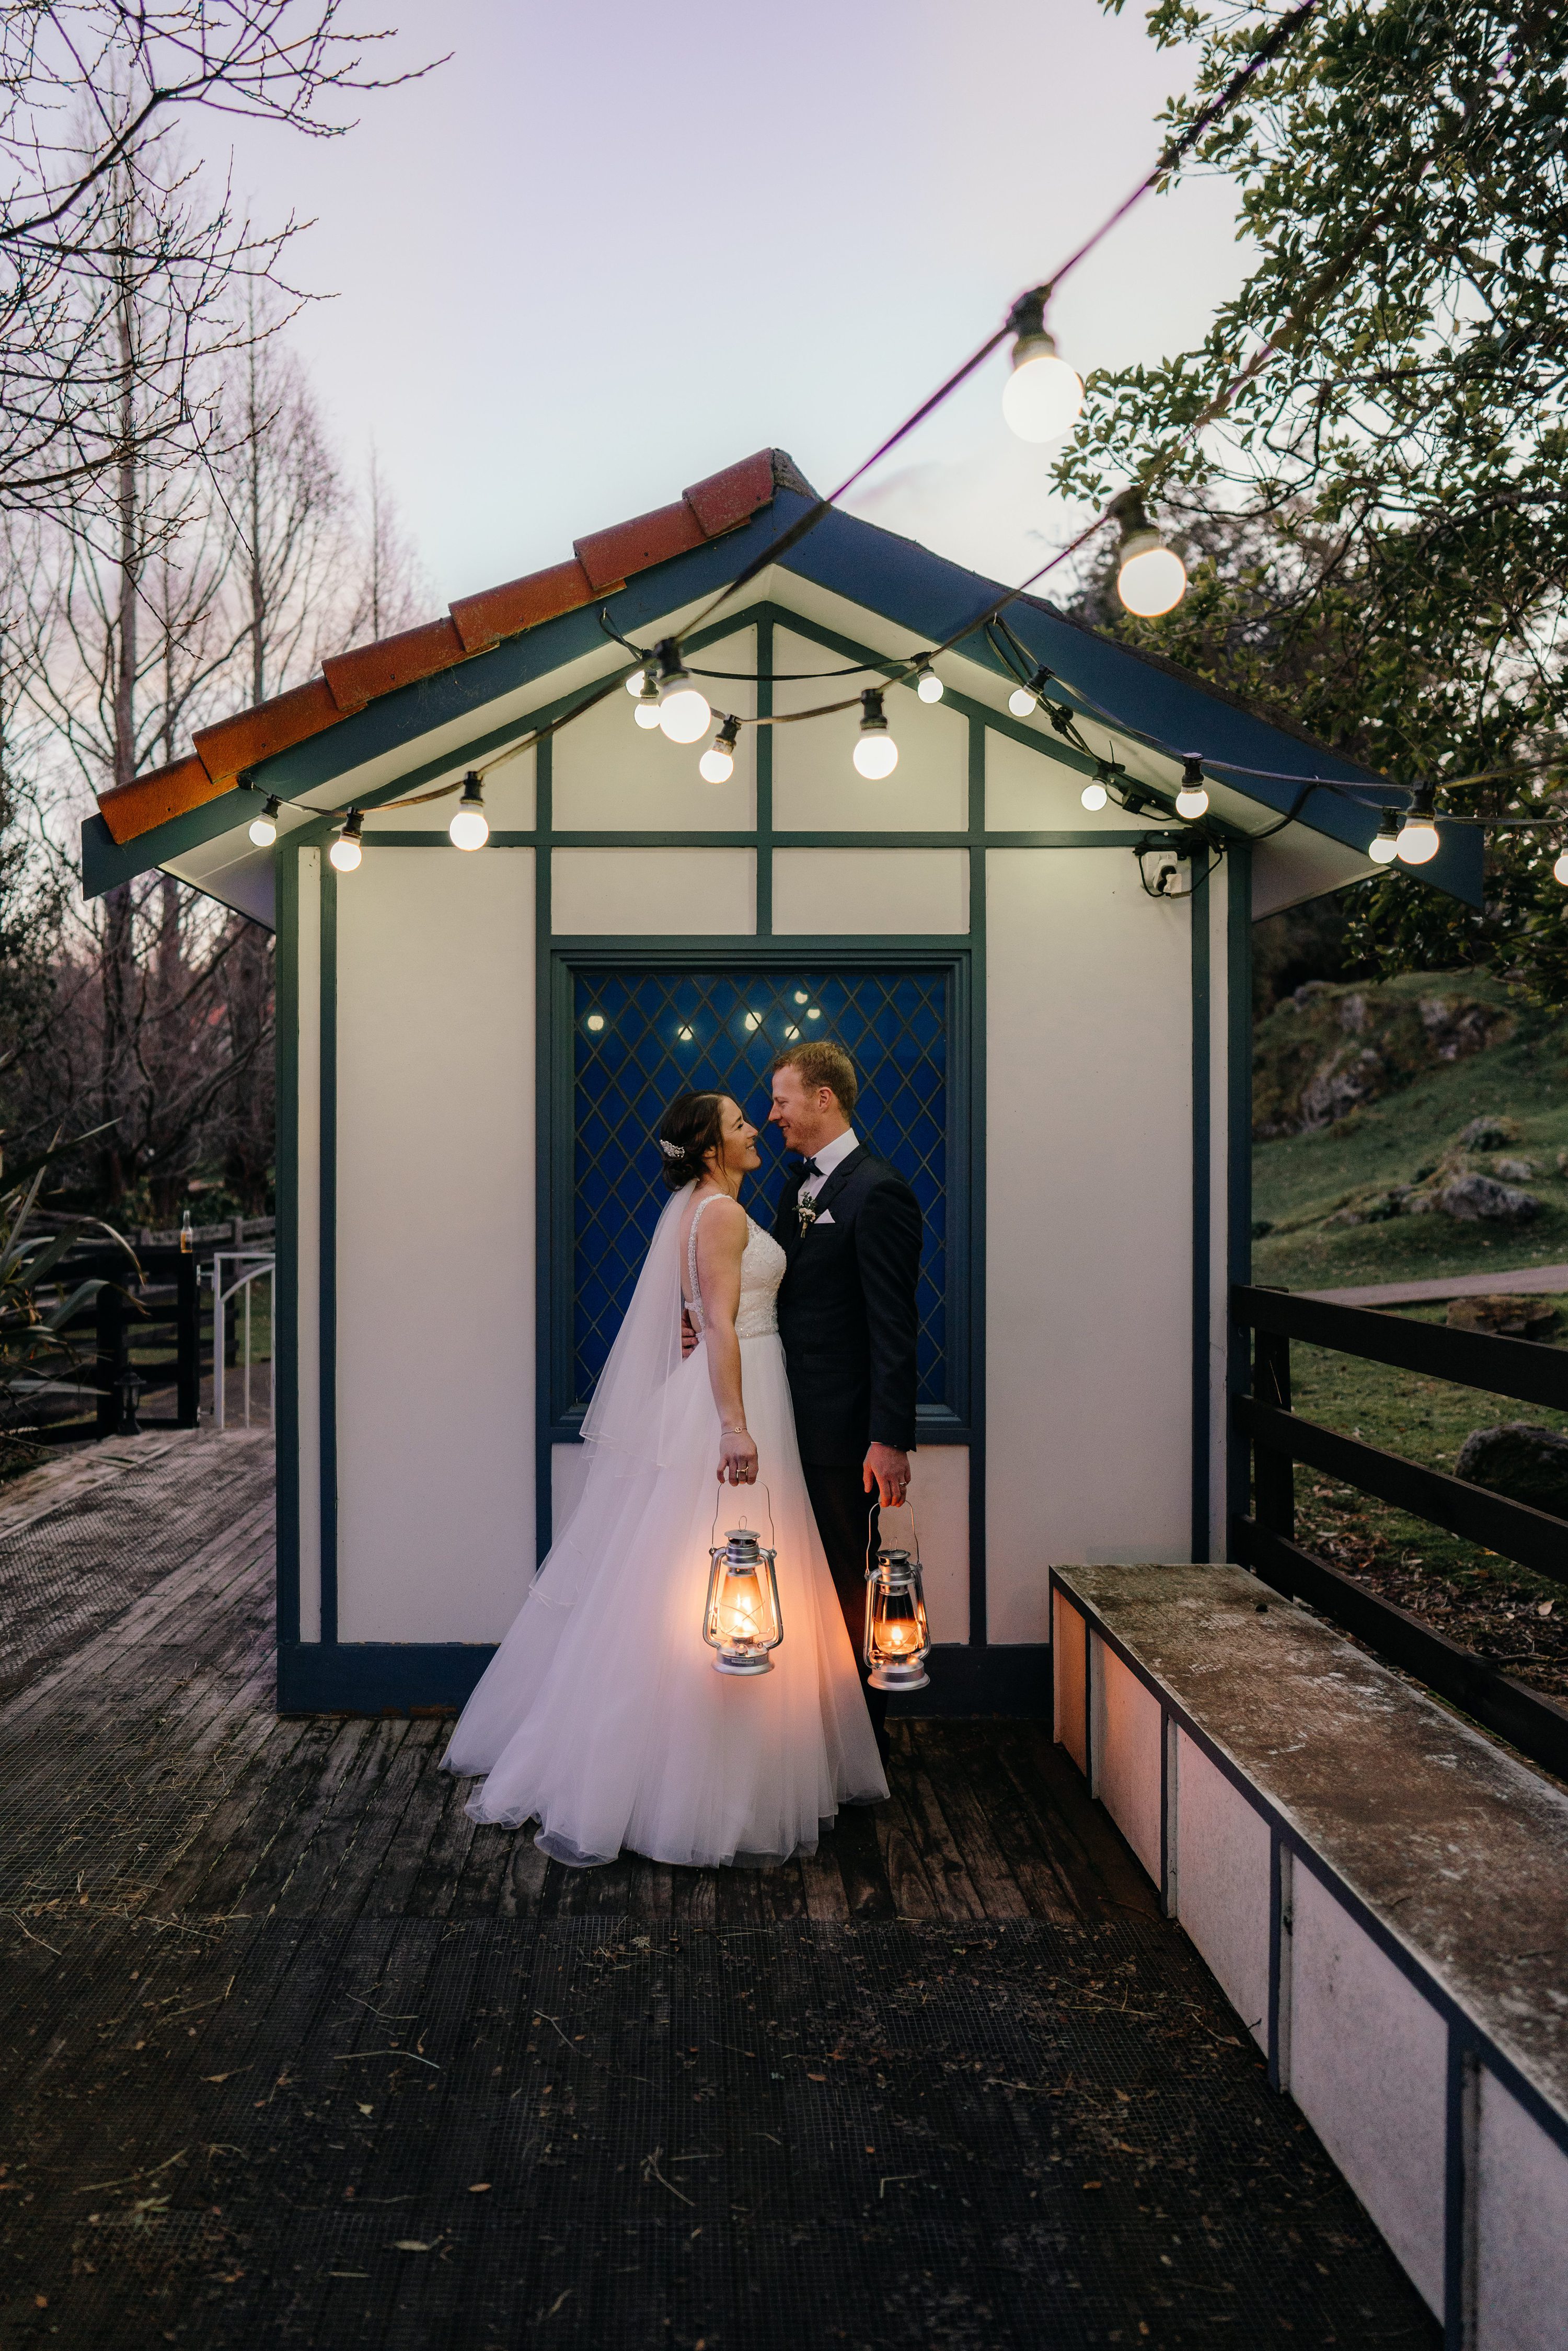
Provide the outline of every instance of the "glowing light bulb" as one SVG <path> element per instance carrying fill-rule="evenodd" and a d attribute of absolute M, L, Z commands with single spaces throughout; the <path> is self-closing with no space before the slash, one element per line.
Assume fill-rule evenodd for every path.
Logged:
<path fill-rule="evenodd" d="M 329 862 L 338 872 L 346 873 L 356 870 L 361 862 L 362 853 L 361 836 L 363 820 L 362 811 L 350 810 L 337 839 L 332 842 L 329 852 Z"/>
<path fill-rule="evenodd" d="M 1014 344 L 1011 371 L 1002 395 L 1003 416 L 1014 434 L 1026 442 L 1042 444 L 1061 438 L 1071 428 L 1082 407 L 1084 386 L 1077 372 L 1058 356 L 1055 340 L 1041 322 L 1036 331 L 1020 333 Z"/>
<path fill-rule="evenodd" d="M 624 682 L 627 694 L 636 696 L 642 695 L 647 688 L 650 674 L 646 669 L 635 669 L 628 675 Z"/>
<path fill-rule="evenodd" d="M 936 704 L 942 699 L 944 692 L 943 681 L 936 674 L 927 662 L 923 662 L 918 665 L 915 689 L 919 699 L 927 704 Z"/>
<path fill-rule="evenodd" d="M 457 849 L 471 852 L 483 848 L 489 836 L 489 825 L 483 808 L 481 781 L 476 773 L 470 773 L 465 779 L 462 801 L 449 822 L 449 838 Z"/>
<path fill-rule="evenodd" d="M 271 796 L 267 800 L 262 814 L 252 820 L 248 828 L 248 837 L 256 847 L 269 847 L 276 842 L 277 836 L 277 819 L 281 803 L 277 796 Z"/>
<path fill-rule="evenodd" d="M 1148 543 L 1131 549 L 1120 568 L 1117 580 L 1118 595 L 1127 610 L 1138 617 L 1156 618 L 1174 609 L 1185 594 L 1186 580 L 1185 567 L 1179 556 L 1151 534 Z"/>
<path fill-rule="evenodd" d="M 1084 786 L 1081 795 L 1081 802 L 1084 809 L 1092 811 L 1097 811 L 1107 806 L 1108 793 L 1103 779 L 1095 778 Z"/>
<path fill-rule="evenodd" d="M 1564 851 L 1555 861 L 1552 868 L 1553 877 L 1559 883 L 1568 886 L 1568 851 Z"/>
<path fill-rule="evenodd" d="M 740 720 L 733 715 L 726 718 L 715 741 L 705 752 L 699 761 L 699 772 L 704 780 L 713 784 L 721 784 L 728 780 L 734 773 L 735 752 Z"/>
<path fill-rule="evenodd" d="M 651 672 L 642 674 L 642 682 L 634 711 L 635 721 L 641 728 L 651 730 L 659 727 L 661 721 L 659 690 Z"/>
<path fill-rule="evenodd" d="M 1184 762 L 1184 774 L 1175 801 L 1176 814 L 1190 820 L 1202 816 L 1208 809 L 1209 799 L 1200 759 L 1189 757 Z"/>
<path fill-rule="evenodd" d="M 1186 577 L 1182 560 L 1150 523 L 1139 490 L 1130 487 L 1113 501 L 1109 512 L 1119 519 L 1121 529 L 1117 591 L 1125 608 L 1138 617 L 1157 618 L 1174 608 L 1186 593 Z"/>
<path fill-rule="evenodd" d="M 1396 852 L 1399 860 L 1412 866 L 1425 864 L 1437 853 L 1439 839 L 1433 813 L 1434 794 L 1430 788 L 1421 788 L 1414 792 L 1411 807 L 1398 835 Z"/>
<path fill-rule="evenodd" d="M 669 638 L 659 645 L 658 724 L 668 740 L 684 745 L 696 742 L 707 731 L 712 716 L 709 703 L 684 669 L 677 642 Z"/>
<path fill-rule="evenodd" d="M 1385 809 L 1381 815 L 1378 832 L 1370 845 L 1367 853 L 1372 862 L 1379 865 L 1386 865 L 1394 862 L 1398 853 L 1399 813 L 1392 809 Z"/>
<path fill-rule="evenodd" d="M 897 763 L 898 749 L 889 732 L 883 706 L 883 689 L 866 689 L 862 693 L 862 713 L 859 736 L 852 756 L 856 771 L 868 780 L 881 780 L 892 774 Z"/>

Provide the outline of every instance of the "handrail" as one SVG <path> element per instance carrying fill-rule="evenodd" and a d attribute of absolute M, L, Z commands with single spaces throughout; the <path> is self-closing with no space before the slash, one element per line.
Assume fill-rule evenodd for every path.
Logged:
<path fill-rule="evenodd" d="M 252 1284 L 264 1276 L 273 1282 L 270 1299 L 276 1328 L 276 1256 L 263 1251 L 237 1249 L 214 1253 L 212 1264 L 214 1311 L 214 1428 L 221 1433 L 226 1426 L 226 1330 L 225 1305 L 239 1290 L 244 1292 L 243 1336 L 245 1426 L 252 1426 L 251 1367 Z M 268 1400 L 269 1420 L 276 1426 L 276 1338 L 268 1356 L 269 1390 Z M 221 1269 L 225 1259 L 234 1265 L 249 1266 L 225 1290 Z"/>
<path fill-rule="evenodd" d="M 1430 1469 L 1250 1397 L 1235 1398 L 1236 1422 L 1259 1444 L 1497 1552 L 1568 1590 L 1568 1521 L 1442 1472 Z"/>
<path fill-rule="evenodd" d="M 1232 1290 L 1232 1318 L 1244 1326 L 1531 1403 L 1568 1411 L 1568 1352 L 1542 1346 L 1534 1342 L 1407 1321 L 1388 1312 L 1341 1305 L 1292 1293 L 1239 1285 Z"/>
<path fill-rule="evenodd" d="M 1568 1521 L 1300 1417 L 1291 1408 L 1291 1341 L 1294 1339 L 1492 1394 L 1568 1410 L 1568 1353 L 1499 1335 L 1458 1331 L 1245 1284 L 1231 1292 L 1232 1320 L 1253 1332 L 1252 1393 L 1232 1395 L 1232 1422 L 1251 1450 L 1254 1515 L 1231 1519 L 1230 1552 L 1287 1595 L 1300 1595 L 1552 1771 L 1568 1767 L 1568 1708 L 1456 1644 L 1295 1542 L 1294 1462 L 1299 1461 L 1568 1587 Z"/>

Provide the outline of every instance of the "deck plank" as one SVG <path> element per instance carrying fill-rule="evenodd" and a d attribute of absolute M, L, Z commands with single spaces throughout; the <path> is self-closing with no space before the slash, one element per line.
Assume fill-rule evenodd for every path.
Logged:
<path fill-rule="evenodd" d="M 0 1707 L 0 1790 L 15 1883 L 35 1873 L 36 1897 L 0 1907 L 0 2085 L 8 2122 L 0 2246 L 30 2327 L 86 2351 L 200 2339 L 219 2351 L 271 2351 L 280 2343 L 464 2351 L 534 2339 L 562 2351 L 678 2338 L 790 2351 L 832 2327 L 880 2351 L 921 2335 L 1017 2351 L 1117 2340 L 1308 2339 L 1434 2341 L 1433 2327 L 1343 2186 L 1263 2079 L 1225 2003 L 1064 1758 L 1028 1728 L 993 1724 L 896 1726 L 888 1805 L 847 1809 L 813 1855 L 772 1869 L 674 1869 L 632 1856 L 590 1872 L 546 1862 L 528 1834 L 475 1827 L 462 1809 L 469 1787 L 439 1772 L 444 1723 L 275 1716 L 269 1635 L 270 1537 L 255 1508 L 210 1528 L 187 1492 L 169 1520 L 186 1552 L 163 1578 Z M 1182 2272 L 1159 2262 L 1167 2227 L 1184 2245 Z M 1089 1997 L 1113 1969 L 1125 2009 Z M 197 1482 L 211 1453 L 188 1447 L 183 1475 Z"/>

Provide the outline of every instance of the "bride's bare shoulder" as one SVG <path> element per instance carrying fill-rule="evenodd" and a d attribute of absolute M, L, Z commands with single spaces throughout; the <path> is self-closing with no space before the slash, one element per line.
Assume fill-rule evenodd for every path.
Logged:
<path fill-rule="evenodd" d="M 699 1248 L 713 1242 L 727 1247 L 737 1236 L 744 1238 L 749 1228 L 749 1219 L 738 1201 L 725 1194 L 713 1194 L 698 1204 L 693 1214 L 702 1214 L 702 1222 L 699 1230 Z"/>

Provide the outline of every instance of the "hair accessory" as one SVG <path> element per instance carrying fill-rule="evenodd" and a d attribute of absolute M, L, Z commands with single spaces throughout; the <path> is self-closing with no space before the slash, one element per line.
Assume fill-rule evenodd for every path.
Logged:
<path fill-rule="evenodd" d="M 674 1144 L 660 1136 L 658 1142 L 660 1150 L 667 1159 L 673 1161 L 680 1159 L 686 1155 L 684 1147 Z"/>

